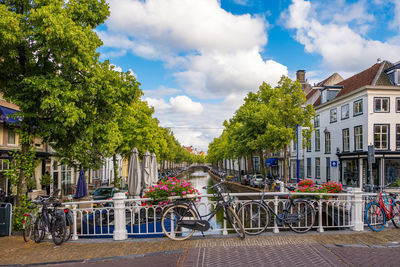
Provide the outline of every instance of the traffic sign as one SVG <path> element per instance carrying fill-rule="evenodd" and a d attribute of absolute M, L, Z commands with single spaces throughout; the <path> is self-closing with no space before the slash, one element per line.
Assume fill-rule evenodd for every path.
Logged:
<path fill-rule="evenodd" d="M 331 161 L 331 167 L 337 167 L 338 166 L 338 162 L 336 161 Z"/>
<path fill-rule="evenodd" d="M 368 148 L 368 163 L 375 163 L 375 149 L 374 145 L 369 145 Z"/>

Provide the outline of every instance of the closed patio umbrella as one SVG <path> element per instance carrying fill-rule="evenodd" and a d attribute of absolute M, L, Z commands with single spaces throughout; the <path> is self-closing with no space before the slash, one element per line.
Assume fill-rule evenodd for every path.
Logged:
<path fill-rule="evenodd" d="M 151 155 L 151 170 L 152 184 L 157 184 L 158 180 L 158 173 L 157 162 L 156 155 L 157 154 L 153 153 Z"/>
<path fill-rule="evenodd" d="M 85 178 L 85 174 L 83 170 L 80 170 L 77 186 L 76 195 L 75 193 L 75 198 L 81 198 L 87 195 L 87 188 Z"/>
<path fill-rule="evenodd" d="M 131 153 L 128 168 L 128 175 L 127 179 L 128 187 L 128 192 L 130 196 L 134 196 L 135 198 L 140 196 L 142 181 L 142 176 L 140 162 L 139 164 L 138 152 L 137 147 L 133 148 Z"/>
<path fill-rule="evenodd" d="M 143 189 L 147 189 L 151 186 L 152 182 L 150 174 L 151 163 L 150 160 L 150 153 L 147 151 L 146 151 L 143 158 L 142 165 L 142 183 Z"/>

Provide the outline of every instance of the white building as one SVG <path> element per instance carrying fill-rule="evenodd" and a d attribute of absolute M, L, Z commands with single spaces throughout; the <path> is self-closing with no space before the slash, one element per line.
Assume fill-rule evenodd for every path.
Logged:
<path fill-rule="evenodd" d="M 311 146 L 304 151 L 304 178 L 311 178 L 319 184 L 329 180 L 341 182 L 344 186 L 361 187 L 365 184 L 383 185 L 400 179 L 400 62 L 393 64 L 387 61 L 378 62 L 371 67 L 345 80 L 329 85 L 322 82 L 312 89 L 312 95 L 319 95 L 314 104 L 316 115 L 314 126 L 315 130 L 312 135 Z M 372 165 L 372 174 L 368 170 L 368 145 L 374 145 L 376 162 Z"/>

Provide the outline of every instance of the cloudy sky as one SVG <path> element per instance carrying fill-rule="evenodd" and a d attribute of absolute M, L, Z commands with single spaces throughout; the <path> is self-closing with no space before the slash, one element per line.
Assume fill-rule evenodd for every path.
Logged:
<path fill-rule="evenodd" d="M 395 62 L 400 61 L 400 0 L 364 0 L 356 1 L 334 0 L 307 1 L 301 0 L 107 0 L 110 5 L 111 15 L 105 23 L 96 29 L 104 44 L 99 50 L 102 60 L 107 59 L 124 71 L 133 71 L 141 85 L 144 95 L 143 99 L 155 108 L 155 115 L 163 127 L 170 127 L 181 144 L 190 145 L 205 150 L 213 139 L 221 134 L 223 121 L 232 117 L 236 109 L 243 103 L 243 99 L 248 92 L 257 90 L 262 81 L 275 85 L 283 74 L 294 79 L 296 70 L 304 68 L 309 83 L 318 82 L 336 71 L 346 78 L 374 64 L 378 58 Z"/>

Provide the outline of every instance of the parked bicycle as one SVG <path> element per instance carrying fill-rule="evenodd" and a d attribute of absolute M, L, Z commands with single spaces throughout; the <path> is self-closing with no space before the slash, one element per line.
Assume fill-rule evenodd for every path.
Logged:
<path fill-rule="evenodd" d="M 377 232 L 381 231 L 384 227 L 387 220 L 391 220 L 393 224 L 396 228 L 400 228 L 400 201 L 395 200 L 397 194 L 392 193 L 386 194 L 388 193 L 383 192 L 384 187 L 375 187 L 376 190 L 379 190 L 378 199 L 377 201 L 370 202 L 367 206 L 365 212 L 365 219 L 370 229 Z"/>
<path fill-rule="evenodd" d="M 194 199 L 189 199 L 185 202 L 178 200 L 164 211 L 161 221 L 162 228 L 165 235 L 172 240 L 184 240 L 192 236 L 195 231 L 201 231 L 204 237 L 204 232 L 212 228 L 209 221 L 221 210 L 223 210 L 225 218 L 237 233 L 241 239 L 245 239 L 245 232 L 242 224 L 238 216 L 235 212 L 232 206 L 233 199 L 226 193 L 222 187 L 224 180 L 210 187 L 204 187 L 204 189 L 213 189 L 216 201 L 216 207 L 208 214 L 204 215 L 200 215 Z"/>
<path fill-rule="evenodd" d="M 267 181 L 263 180 L 264 189 L 260 200 L 255 200 L 244 203 L 238 212 L 238 214 L 242 221 L 246 234 L 253 235 L 257 235 L 266 230 L 271 221 L 271 213 L 274 215 L 277 225 L 282 226 L 286 223 L 294 232 L 301 233 L 308 232 L 314 225 L 316 214 L 312 204 L 307 199 L 299 198 L 292 198 L 289 196 L 282 213 L 276 213 L 264 200 L 267 185 Z M 290 191 L 292 191 L 296 188 L 285 186 Z"/>
<path fill-rule="evenodd" d="M 45 237 L 46 233 L 50 233 L 52 237 L 53 242 L 57 245 L 63 244 L 65 238 L 66 232 L 66 222 L 64 210 L 60 210 L 56 209 L 62 205 L 60 202 L 56 202 L 50 203 L 56 199 L 53 197 L 49 197 L 47 198 L 42 198 L 39 203 L 41 206 L 38 216 L 35 222 L 34 231 L 34 241 L 37 243 L 41 242 Z M 51 205 L 53 207 L 48 207 Z"/>
<path fill-rule="evenodd" d="M 25 242 L 27 242 L 34 238 L 33 237 L 35 223 L 37 216 L 38 212 L 36 204 L 32 203 L 28 208 L 30 209 L 30 212 L 24 214 L 23 227 L 23 237 Z"/>

